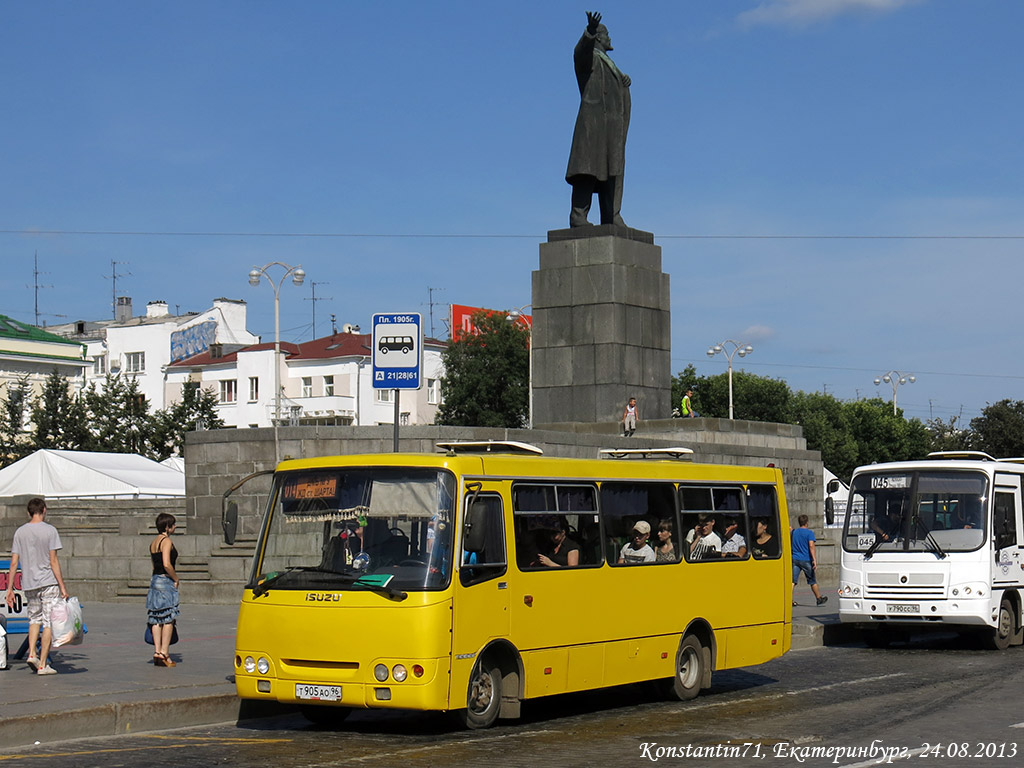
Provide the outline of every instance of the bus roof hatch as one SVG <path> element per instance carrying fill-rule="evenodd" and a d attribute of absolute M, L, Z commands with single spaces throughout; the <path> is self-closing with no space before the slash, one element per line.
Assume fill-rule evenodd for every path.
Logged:
<path fill-rule="evenodd" d="M 462 441 L 440 442 L 436 444 L 437 448 L 446 451 L 450 456 L 459 453 L 511 453 L 535 455 L 543 455 L 543 451 L 539 448 L 527 443 L 516 441 L 502 441 L 489 440 L 485 441 Z"/>
<path fill-rule="evenodd" d="M 667 448 L 654 448 L 620 449 L 615 448 L 605 449 L 600 449 L 600 453 L 603 458 L 624 459 L 644 459 L 651 458 L 670 459 L 686 461 L 692 461 L 693 450 L 683 447 L 671 447 Z"/>

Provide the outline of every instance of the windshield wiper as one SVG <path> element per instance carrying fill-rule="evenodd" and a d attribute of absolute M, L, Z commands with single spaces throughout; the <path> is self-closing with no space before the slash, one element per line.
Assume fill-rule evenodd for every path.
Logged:
<path fill-rule="evenodd" d="M 932 535 L 931 530 L 927 528 L 923 521 L 919 516 L 914 516 L 914 522 L 916 527 L 925 533 L 925 541 L 930 547 L 934 554 L 940 559 L 945 559 L 947 555 Z"/>
<path fill-rule="evenodd" d="M 882 536 L 876 534 L 876 538 L 874 542 L 865 553 L 863 558 L 866 560 L 870 559 L 873 555 L 879 548 L 885 540 Z"/>
<path fill-rule="evenodd" d="M 356 585 L 401 601 L 407 599 L 408 593 L 389 586 L 390 577 L 385 581 L 379 577 L 372 575 L 347 573 L 324 568 L 320 566 L 291 566 L 284 571 L 271 573 L 253 589 L 254 597 L 259 597 L 268 593 L 270 588 L 278 581 L 284 577 L 297 572 L 320 573 L 334 577 L 340 577 L 342 583 Z M 377 579 L 382 583 L 374 583 L 373 579 Z"/>
<path fill-rule="evenodd" d="M 282 578 L 296 572 L 311 572 L 336 573 L 317 566 L 291 566 L 280 572 L 273 572 L 256 585 L 253 590 L 255 597 L 259 597 L 268 592 L 271 586 Z"/>

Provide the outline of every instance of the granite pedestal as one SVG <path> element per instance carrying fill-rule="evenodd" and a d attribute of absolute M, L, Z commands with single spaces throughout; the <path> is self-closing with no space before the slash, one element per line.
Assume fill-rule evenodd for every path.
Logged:
<path fill-rule="evenodd" d="M 637 397 L 641 420 L 663 418 L 671 416 L 670 305 L 669 276 L 662 272 L 661 250 L 649 232 L 611 225 L 549 231 L 548 242 L 540 245 L 540 268 L 533 273 L 533 425 L 579 422 L 594 423 L 620 420 L 628 397 Z"/>

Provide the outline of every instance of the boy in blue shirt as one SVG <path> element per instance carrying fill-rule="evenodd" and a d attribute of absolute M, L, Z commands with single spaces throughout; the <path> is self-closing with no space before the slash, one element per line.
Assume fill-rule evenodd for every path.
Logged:
<path fill-rule="evenodd" d="M 800 515 L 798 519 L 799 527 L 791 532 L 794 595 L 801 570 L 805 574 L 806 580 L 814 595 L 817 605 L 821 605 L 827 602 L 827 597 L 820 594 L 815 575 L 816 565 L 815 533 L 808 527 L 809 519 L 808 515 Z M 798 605 L 794 598 L 793 605 Z"/>

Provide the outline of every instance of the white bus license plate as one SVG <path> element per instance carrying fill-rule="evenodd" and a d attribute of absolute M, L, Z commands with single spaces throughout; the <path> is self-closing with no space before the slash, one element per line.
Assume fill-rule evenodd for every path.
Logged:
<path fill-rule="evenodd" d="M 296 684 L 295 692 L 296 698 L 307 700 L 330 701 L 340 701 L 342 694 L 342 686 L 324 685 Z"/>
<path fill-rule="evenodd" d="M 887 604 L 887 613 L 920 613 L 920 606 L 917 604 Z"/>

